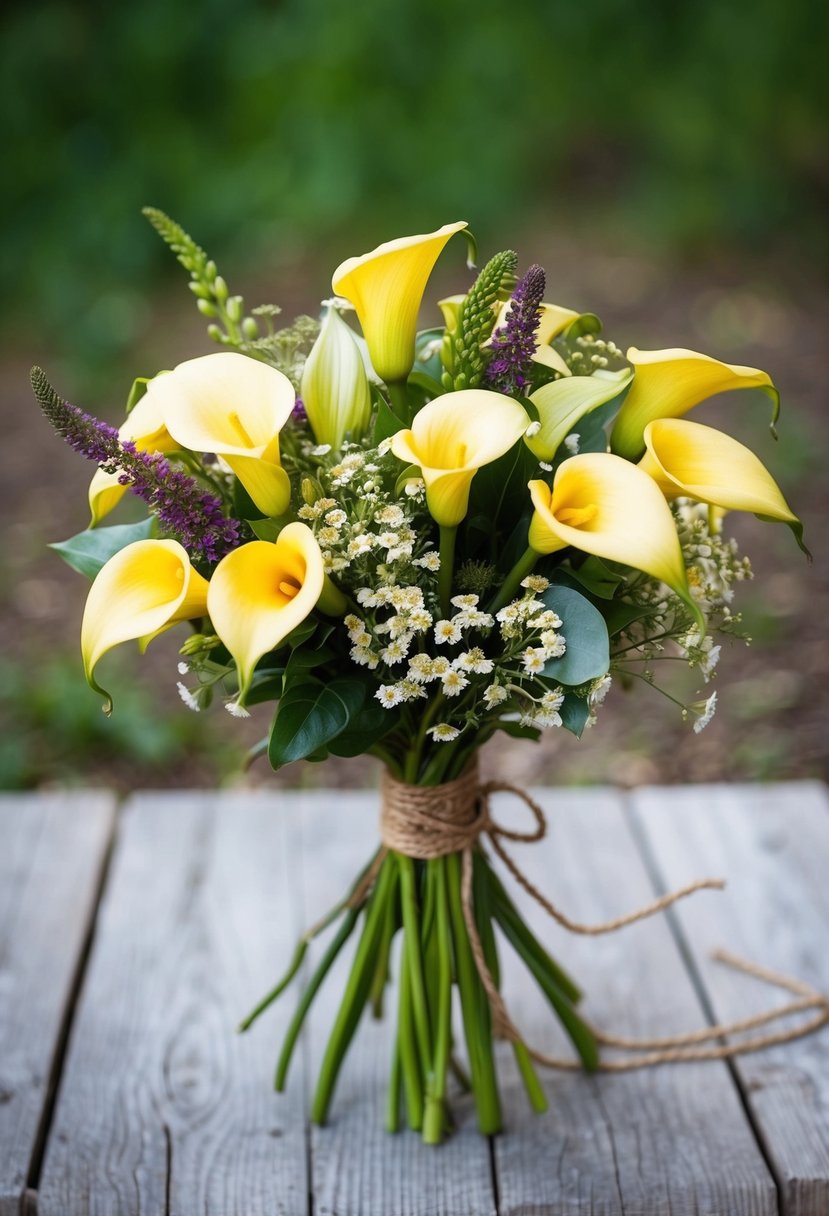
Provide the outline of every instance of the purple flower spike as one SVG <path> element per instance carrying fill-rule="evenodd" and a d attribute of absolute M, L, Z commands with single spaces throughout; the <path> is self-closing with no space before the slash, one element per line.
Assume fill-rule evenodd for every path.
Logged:
<path fill-rule="evenodd" d="M 76 451 L 99 464 L 105 472 L 119 474 L 119 483 L 128 487 L 154 511 L 164 528 L 175 536 L 194 559 L 214 564 L 239 544 L 239 522 L 225 517 L 221 500 L 203 489 L 195 479 L 173 469 L 162 453 L 139 451 L 133 442 L 121 440 L 116 429 L 84 412 L 57 396 L 41 369 L 35 368 L 32 373 L 33 388 L 44 412 L 56 431 Z"/>
<path fill-rule="evenodd" d="M 539 265 L 532 265 L 516 285 L 504 323 L 495 331 L 490 348 L 492 356 L 486 371 L 486 380 L 493 389 L 508 394 L 521 393 L 529 382 L 529 366 L 536 347 L 535 336 L 540 318 L 540 308 L 546 285 L 545 272 Z"/>

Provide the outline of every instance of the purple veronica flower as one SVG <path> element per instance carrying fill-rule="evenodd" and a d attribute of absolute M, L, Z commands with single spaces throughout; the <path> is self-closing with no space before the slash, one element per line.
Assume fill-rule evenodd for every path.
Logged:
<path fill-rule="evenodd" d="M 84 412 L 57 395 L 40 368 L 32 370 L 32 385 L 41 407 L 54 428 L 75 451 L 96 462 L 108 473 L 118 473 L 119 484 L 127 486 L 155 512 L 162 525 L 178 539 L 192 557 L 213 564 L 239 545 L 239 522 L 225 517 L 221 500 L 203 489 L 194 478 L 173 469 L 162 453 L 139 451 L 133 442 L 121 440 L 116 429 Z"/>
<path fill-rule="evenodd" d="M 508 394 L 520 392 L 529 384 L 530 363 L 536 348 L 535 336 L 540 318 L 540 308 L 546 284 L 544 269 L 534 264 L 519 281 L 514 290 L 504 323 L 495 331 L 490 348 L 491 358 L 486 371 L 486 380 L 493 389 Z"/>

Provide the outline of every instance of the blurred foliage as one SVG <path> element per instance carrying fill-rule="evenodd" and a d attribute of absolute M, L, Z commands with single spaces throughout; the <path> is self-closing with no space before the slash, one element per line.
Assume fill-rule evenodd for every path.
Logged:
<path fill-rule="evenodd" d="M 267 250 L 312 258 L 409 231 L 424 230 L 461 215 L 487 242 L 523 223 L 607 222 L 679 249 L 789 241 L 814 254 L 827 252 L 821 214 L 828 188 L 825 156 L 827 7 L 816 0 L 701 1 L 696 5 L 630 5 L 624 0 L 593 0 L 592 5 L 503 5 L 500 0 L 479 0 L 472 10 L 443 0 L 288 0 L 277 6 L 255 0 L 145 1 L 133 5 L 44 0 L 6 13 L 1 66 L 6 154 L 0 287 L 22 332 L 37 326 L 63 356 L 113 357 L 141 333 L 147 321 L 146 288 L 166 261 L 160 245 L 138 215 L 141 204 L 154 203 L 176 215 L 208 247 L 251 262 Z"/>
<path fill-rule="evenodd" d="M 207 784 L 240 765 L 240 748 L 222 740 L 215 724 L 187 711 L 160 713 L 155 688 L 129 678 L 128 665 L 112 661 L 118 705 L 117 712 L 108 720 L 101 711 L 101 700 L 83 687 L 76 651 L 58 651 L 38 664 L 36 681 L 29 665 L 9 659 L 0 660 L 0 789 L 26 789 L 47 782 L 77 781 L 88 784 L 91 771 L 100 783 L 112 786 L 193 785 Z"/>

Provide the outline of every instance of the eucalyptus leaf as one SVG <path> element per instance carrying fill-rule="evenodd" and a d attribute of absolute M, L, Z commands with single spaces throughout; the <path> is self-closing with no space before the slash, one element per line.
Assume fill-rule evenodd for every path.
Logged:
<path fill-rule="evenodd" d="M 586 698 L 567 692 L 558 711 L 562 720 L 562 726 L 577 737 L 581 738 L 589 716 L 589 706 Z"/>
<path fill-rule="evenodd" d="M 56 551 L 70 567 L 93 580 L 109 559 L 128 545 L 140 540 L 151 539 L 155 534 L 155 518 L 149 517 L 135 524 L 109 526 L 84 531 L 63 542 L 52 543 L 49 547 Z"/>
<path fill-rule="evenodd" d="M 566 652 L 559 658 L 548 660 L 542 673 L 544 677 L 566 686 L 577 686 L 605 675 L 609 668 L 610 659 L 608 630 L 603 617 L 596 607 L 581 593 L 571 588 L 553 584 L 542 593 L 541 598 L 547 607 L 556 612 L 562 621 L 561 631 L 566 643 Z"/>
<path fill-rule="evenodd" d="M 342 678 L 326 684 L 317 681 L 292 685 L 284 694 L 279 703 L 270 736 L 268 752 L 271 765 L 276 771 L 287 763 L 309 757 L 325 748 L 344 731 L 364 703 L 366 688 L 361 681 Z"/>

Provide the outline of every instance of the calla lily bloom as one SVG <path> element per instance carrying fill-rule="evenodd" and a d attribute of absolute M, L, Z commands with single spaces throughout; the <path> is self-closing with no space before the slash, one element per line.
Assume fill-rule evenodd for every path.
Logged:
<path fill-rule="evenodd" d="M 564 438 L 584 415 L 611 401 L 628 387 L 633 374 L 626 370 L 621 372 L 602 372 L 587 376 L 574 376 L 545 384 L 529 396 L 538 411 L 540 428 L 537 432 L 528 434 L 525 440 L 531 451 L 542 461 L 552 460 Z"/>
<path fill-rule="evenodd" d="M 629 348 L 626 357 L 635 370 L 633 383 L 615 423 L 611 436 L 612 451 L 631 460 L 638 460 L 644 452 L 644 429 L 654 419 L 680 417 L 702 402 L 719 393 L 739 389 L 758 388 L 763 390 L 773 401 L 772 427 L 779 415 L 779 395 L 768 374 L 756 368 L 728 364 L 699 353 L 683 349 L 645 351 Z"/>
<path fill-rule="evenodd" d="M 99 660 L 115 645 L 139 638 L 144 649 L 152 638 L 176 622 L 206 615 L 208 583 L 192 566 L 185 550 L 177 541 L 148 539 L 131 543 L 107 561 L 94 580 L 86 602 L 81 631 L 81 646 L 86 677 L 90 686 L 107 698 L 107 713 L 111 707 L 111 698 L 95 681 L 94 672 Z"/>
<path fill-rule="evenodd" d="M 671 510 L 655 482 L 640 469 L 620 457 L 606 453 L 583 453 L 564 461 L 557 470 L 552 489 L 543 480 L 530 481 L 529 487 L 535 511 L 529 528 L 529 547 L 537 554 L 548 554 L 570 546 L 582 551 L 641 570 L 667 584 L 691 607 L 700 624 L 704 628 L 702 613 L 690 594 L 684 562 Z"/>
<path fill-rule="evenodd" d="M 381 245 L 369 253 L 345 260 L 334 273 L 332 281 L 335 293 L 348 299 L 355 306 L 367 343 L 372 363 L 378 375 L 388 384 L 405 380 L 413 366 L 418 315 L 426 285 L 436 261 L 451 236 L 467 227 L 465 220 L 446 225 L 432 233 L 396 239 Z"/>
<path fill-rule="evenodd" d="M 310 528 L 303 523 L 293 522 L 283 528 L 275 542 L 253 541 L 229 553 L 216 567 L 209 584 L 207 607 L 214 629 L 232 655 L 237 666 L 240 692 L 239 703 L 243 704 L 257 663 L 262 656 L 273 650 L 317 607 L 334 615 L 345 610 L 345 599 L 325 575 L 319 546 Z"/>
<path fill-rule="evenodd" d="M 531 423 L 526 411 L 513 399 L 489 390 L 469 389 L 444 394 L 426 405 L 417 413 L 410 430 L 401 430 L 392 437 L 391 450 L 401 461 L 420 468 L 426 487 L 427 504 L 434 519 L 444 528 L 456 527 L 466 515 L 472 478 L 479 468 L 499 458 L 515 444 Z"/>
<path fill-rule="evenodd" d="M 802 548 L 802 525 L 789 507 L 770 473 L 750 449 L 717 429 L 682 419 L 660 419 L 648 424 L 644 433 L 646 453 L 637 466 L 651 476 L 667 498 L 689 497 L 721 509 L 748 511 L 768 520 L 785 522 L 791 527 Z"/>
<path fill-rule="evenodd" d="M 178 446 L 166 428 L 159 400 L 152 387 L 162 377 L 158 377 L 149 384 L 146 392 L 137 402 L 118 432 L 121 440 L 131 441 L 139 451 L 171 452 Z M 91 526 L 95 526 L 116 507 L 129 488 L 119 483 L 119 472 L 108 473 L 98 468 L 92 479 L 89 488 L 89 501 L 91 512 Z"/>
<path fill-rule="evenodd" d="M 313 434 L 319 444 L 330 444 L 335 450 L 341 447 L 346 434 L 357 440 L 367 429 L 371 413 L 371 396 L 369 382 L 355 335 L 333 306 L 329 305 L 318 337 L 308 357 L 303 372 L 300 392 Z"/>
<path fill-rule="evenodd" d="M 277 370 L 249 357 L 233 352 L 221 352 L 186 361 L 153 382 L 153 391 L 159 402 L 167 429 L 180 447 L 202 453 L 221 455 L 242 483 L 258 509 L 268 516 L 279 516 L 285 512 L 290 502 L 290 481 L 280 462 L 279 434 L 295 405 L 295 392 L 288 378 Z"/>

